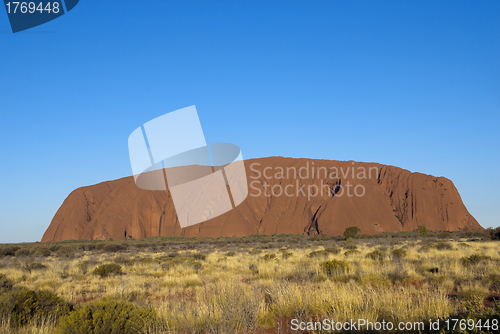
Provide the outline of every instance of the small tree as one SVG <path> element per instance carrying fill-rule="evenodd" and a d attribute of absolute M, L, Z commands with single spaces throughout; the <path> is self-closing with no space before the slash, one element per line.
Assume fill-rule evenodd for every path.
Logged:
<path fill-rule="evenodd" d="M 424 225 L 419 225 L 418 227 L 418 231 L 421 236 L 426 236 L 429 232 L 426 226 Z"/>
<path fill-rule="evenodd" d="M 354 238 L 355 238 L 360 231 L 361 231 L 358 227 L 354 226 L 346 228 L 343 235 L 344 235 L 345 239 Z"/>

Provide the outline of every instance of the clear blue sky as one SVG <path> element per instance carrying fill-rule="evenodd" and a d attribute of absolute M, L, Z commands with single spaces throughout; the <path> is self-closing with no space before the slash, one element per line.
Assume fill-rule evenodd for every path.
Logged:
<path fill-rule="evenodd" d="M 228 142 L 241 146 L 244 159 L 277 155 L 281 156 L 380 162 L 423 173 L 447 177 L 454 181 L 466 206 L 484 227 L 499 226 L 500 98 L 500 1 L 110 1 L 82 0 L 71 12 L 51 22 L 28 31 L 12 34 L 6 12 L 0 8 L 0 190 L 0 242 L 38 241 L 63 201 L 74 188 L 131 175 L 127 144 L 128 135 L 138 126 L 162 114 L 196 104 L 207 142 Z"/>

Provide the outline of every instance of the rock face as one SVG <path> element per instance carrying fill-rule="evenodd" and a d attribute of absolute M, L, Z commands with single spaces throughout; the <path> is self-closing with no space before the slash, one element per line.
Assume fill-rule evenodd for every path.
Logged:
<path fill-rule="evenodd" d="M 142 190 L 135 185 L 133 176 L 76 189 L 66 199 L 55 215 L 41 242 L 46 242 L 77 239 L 98 240 L 108 239 L 119 240 L 159 236 L 211 237 L 282 233 L 339 235 L 349 226 L 358 226 L 362 233 L 372 234 L 382 232 L 413 231 L 423 224 L 430 230 L 454 231 L 461 230 L 481 230 L 482 228 L 466 209 L 456 188 L 449 179 L 412 172 L 396 167 L 372 163 L 270 157 L 245 161 L 249 190 L 248 196 L 242 204 L 227 213 L 202 223 L 184 228 L 180 227 L 169 191 L 154 191 Z"/>

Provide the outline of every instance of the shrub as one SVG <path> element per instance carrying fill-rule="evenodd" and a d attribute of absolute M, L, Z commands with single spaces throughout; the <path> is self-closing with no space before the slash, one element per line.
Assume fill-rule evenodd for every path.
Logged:
<path fill-rule="evenodd" d="M 59 257 L 70 257 L 74 254 L 75 250 L 75 247 L 67 245 L 63 245 L 65 246 L 61 246 L 56 252 L 56 255 Z"/>
<path fill-rule="evenodd" d="M 346 228 L 343 235 L 346 240 L 350 238 L 356 238 L 358 233 L 361 231 L 358 227 L 354 226 Z"/>
<path fill-rule="evenodd" d="M 118 275 L 122 273 L 122 267 L 119 265 L 115 263 L 110 263 L 108 264 L 104 264 L 99 266 L 93 270 L 93 275 L 100 276 L 101 278 L 111 276 Z"/>
<path fill-rule="evenodd" d="M 346 273 L 347 272 L 349 268 L 349 264 L 347 262 L 343 261 L 335 260 L 330 260 L 332 261 L 327 261 L 320 264 L 320 266 L 324 273 L 328 276 L 333 276 Z"/>
<path fill-rule="evenodd" d="M 206 255 L 201 253 L 196 253 L 192 255 L 193 258 L 197 260 L 202 260 L 202 261 L 206 260 Z"/>
<path fill-rule="evenodd" d="M 355 249 L 351 249 L 353 250 L 349 250 L 344 253 L 344 256 L 349 257 L 355 255 L 362 253 L 361 252 Z"/>
<path fill-rule="evenodd" d="M 15 256 L 15 252 L 20 248 L 19 246 L 11 245 L 2 245 L 4 246 L 0 246 L 0 257 L 9 256 Z"/>
<path fill-rule="evenodd" d="M 400 248 L 392 251 L 392 256 L 396 258 L 401 258 L 406 256 L 407 255 L 407 251 L 405 249 L 401 248 Z"/>
<path fill-rule="evenodd" d="M 41 263 L 37 262 L 29 261 L 29 260 L 22 264 L 21 265 L 21 269 L 30 273 L 34 270 L 42 270 L 46 269 L 46 266 Z"/>
<path fill-rule="evenodd" d="M 357 246 L 352 244 L 349 244 L 345 246 L 344 245 L 344 249 L 351 250 L 356 250 L 358 247 Z"/>
<path fill-rule="evenodd" d="M 276 258 L 276 254 L 271 253 L 269 254 L 265 254 L 263 257 L 263 259 L 267 261 L 268 260 L 270 260 Z"/>
<path fill-rule="evenodd" d="M 330 253 L 325 250 L 320 250 L 318 251 L 313 251 L 309 254 L 308 255 L 309 258 L 326 257 L 330 254 Z"/>
<path fill-rule="evenodd" d="M 192 257 L 170 257 L 170 255 L 168 256 L 161 256 L 154 259 L 155 261 L 159 261 L 161 264 L 162 269 L 167 270 L 176 266 L 181 265 L 182 265 L 193 268 L 195 270 L 199 270 L 202 266 L 201 262 L 194 261 L 196 260 Z"/>
<path fill-rule="evenodd" d="M 482 261 L 488 260 L 492 259 L 488 256 L 477 254 L 476 254 L 469 255 L 471 256 L 461 258 L 461 262 L 463 266 L 474 265 L 479 263 Z"/>
<path fill-rule="evenodd" d="M 29 256 L 31 252 L 29 249 L 25 248 L 19 248 L 19 249 L 15 251 L 15 255 L 16 257 Z"/>
<path fill-rule="evenodd" d="M 65 302 L 58 296 L 51 292 L 46 290 L 34 291 L 24 287 L 14 288 L 10 293 L 3 293 L 0 297 L 0 316 L 5 318 L 10 317 L 12 325 L 16 327 L 25 325 L 35 320 L 50 317 L 56 319 L 72 310 L 71 306 Z"/>
<path fill-rule="evenodd" d="M 61 318 L 57 333 L 64 334 L 68 333 L 81 334 L 129 334 L 141 332 L 145 330 L 155 321 L 156 317 L 154 310 L 147 308 L 141 308 L 133 305 L 133 304 L 107 300 L 104 299 L 99 301 L 86 304 L 75 311 L 66 316 Z"/>
<path fill-rule="evenodd" d="M 325 251 L 332 254 L 339 254 L 341 250 L 340 248 L 336 247 L 327 247 L 329 248 L 325 248 Z"/>
<path fill-rule="evenodd" d="M 377 260 L 382 261 L 385 257 L 385 253 L 379 250 L 374 250 L 374 251 L 367 254 L 366 257 L 367 258 L 374 260 Z"/>
<path fill-rule="evenodd" d="M 127 249 L 127 246 L 123 244 L 108 243 L 110 244 L 105 244 L 103 247 L 103 251 L 106 252 L 117 252 L 122 251 Z"/>
<path fill-rule="evenodd" d="M 429 232 L 426 226 L 424 225 L 419 225 L 418 227 L 418 231 L 421 236 L 425 236 L 428 235 Z"/>
<path fill-rule="evenodd" d="M 38 247 L 32 250 L 31 255 L 38 256 L 42 256 L 46 257 L 51 255 L 51 250 L 47 247 Z"/>
<path fill-rule="evenodd" d="M 232 257 L 236 255 L 237 254 L 233 251 L 229 251 L 231 252 L 227 252 L 225 255 L 225 256 L 230 257 Z"/>
<path fill-rule="evenodd" d="M 5 291 L 9 291 L 12 289 L 13 285 L 12 281 L 6 277 L 6 275 L 0 273 L 0 293 L 7 292 Z"/>
<path fill-rule="evenodd" d="M 452 250 L 453 248 L 453 246 L 449 243 L 445 242 L 441 242 L 437 244 L 436 245 L 436 249 L 441 250 Z"/>

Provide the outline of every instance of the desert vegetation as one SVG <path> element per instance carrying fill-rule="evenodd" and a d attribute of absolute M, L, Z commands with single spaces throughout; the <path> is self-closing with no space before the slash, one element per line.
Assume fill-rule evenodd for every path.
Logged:
<path fill-rule="evenodd" d="M 0 333 L 290 333 L 291 318 L 309 321 L 326 318 L 342 321 L 353 319 L 369 319 L 373 321 L 412 322 L 421 321 L 428 323 L 429 319 L 500 319 L 500 308 L 496 301 L 500 291 L 500 230 L 462 233 L 419 231 L 393 234 L 386 233 L 373 236 L 361 235 L 352 227 L 345 236 L 305 235 L 257 235 L 245 237 L 196 239 L 177 237 L 166 237 L 124 241 L 77 241 L 46 244 L 16 244 L 0 245 Z M 483 328 L 480 332 L 496 332 Z M 302 333 L 319 333 L 313 330 Z"/>

